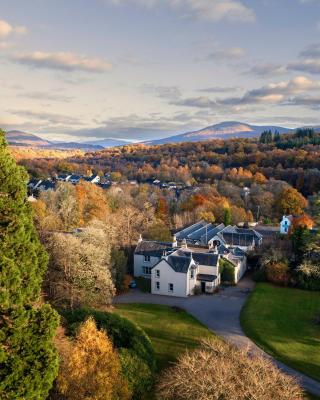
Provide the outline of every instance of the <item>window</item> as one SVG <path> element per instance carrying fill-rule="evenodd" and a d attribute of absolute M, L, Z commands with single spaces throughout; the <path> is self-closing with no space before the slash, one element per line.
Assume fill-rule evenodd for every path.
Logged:
<path fill-rule="evenodd" d="M 156 270 L 156 277 L 159 278 L 160 278 L 160 270 Z"/>
<path fill-rule="evenodd" d="M 174 288 L 174 285 L 171 283 L 169 283 L 168 286 L 168 290 L 169 292 L 173 292 Z"/>
<path fill-rule="evenodd" d="M 151 275 L 151 271 L 152 267 L 143 267 L 142 270 L 143 270 L 143 274 L 146 275 Z"/>
<path fill-rule="evenodd" d="M 156 290 L 160 290 L 160 282 L 156 282 Z"/>
<path fill-rule="evenodd" d="M 190 278 L 193 279 L 194 279 L 194 269 L 191 269 L 190 274 Z"/>
<path fill-rule="evenodd" d="M 144 262 L 150 262 L 151 259 L 149 255 L 145 255 L 144 258 Z"/>

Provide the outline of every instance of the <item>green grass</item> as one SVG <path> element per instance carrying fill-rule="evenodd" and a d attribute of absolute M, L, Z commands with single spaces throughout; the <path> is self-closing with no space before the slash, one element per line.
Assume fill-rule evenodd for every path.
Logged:
<path fill-rule="evenodd" d="M 241 324 L 246 334 L 259 346 L 279 360 L 299 371 L 315 379 L 320 380 L 320 325 L 315 324 L 315 319 L 320 313 L 320 293 L 316 292 L 302 291 L 297 289 L 277 287 L 266 283 L 259 283 L 249 298 L 241 314 Z"/>
<path fill-rule="evenodd" d="M 116 306 L 116 312 L 132 321 L 142 328 L 148 335 L 153 345 L 155 351 L 159 371 L 169 366 L 172 362 L 176 361 L 177 357 L 188 349 L 192 349 L 199 345 L 201 339 L 214 336 L 208 329 L 190 315 L 183 311 L 174 309 L 166 306 L 143 304 L 124 304 Z"/>

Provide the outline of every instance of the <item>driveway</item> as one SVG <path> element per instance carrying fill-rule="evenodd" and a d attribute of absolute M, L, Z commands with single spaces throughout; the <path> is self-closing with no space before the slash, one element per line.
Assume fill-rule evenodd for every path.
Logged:
<path fill-rule="evenodd" d="M 320 382 L 314 380 L 290 368 L 273 358 L 258 347 L 246 336 L 242 330 L 240 323 L 240 313 L 242 308 L 246 301 L 247 297 L 254 287 L 254 282 L 249 278 L 244 277 L 236 287 L 229 287 L 212 296 L 206 295 L 198 296 L 194 296 L 187 298 L 177 298 L 166 296 L 153 295 L 148 293 L 143 293 L 137 290 L 132 290 L 126 294 L 118 296 L 114 299 L 114 303 L 146 303 L 181 307 L 205 325 L 216 334 L 231 343 L 240 348 L 242 347 L 249 348 L 250 352 L 262 354 L 269 358 L 282 370 L 288 374 L 297 378 L 304 389 L 320 397 Z"/>

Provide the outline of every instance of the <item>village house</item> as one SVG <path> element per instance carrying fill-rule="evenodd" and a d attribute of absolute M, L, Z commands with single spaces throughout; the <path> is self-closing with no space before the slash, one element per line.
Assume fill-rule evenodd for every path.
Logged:
<path fill-rule="evenodd" d="M 280 234 L 284 234 L 286 235 L 289 233 L 291 225 L 292 225 L 294 217 L 291 215 L 284 215 L 281 222 L 280 223 Z"/>
<path fill-rule="evenodd" d="M 246 271 L 247 267 L 247 258 L 246 253 L 262 243 L 262 238 L 260 234 L 250 229 L 242 229 L 234 227 L 226 227 L 222 224 L 215 226 L 201 221 L 179 232 L 173 237 L 173 241 L 169 243 L 139 239 L 134 255 L 134 276 L 151 279 L 151 292 L 155 294 L 182 297 L 189 296 L 199 292 L 212 294 L 221 282 L 220 265 L 223 259 L 234 267 L 234 283 L 238 283 Z"/>

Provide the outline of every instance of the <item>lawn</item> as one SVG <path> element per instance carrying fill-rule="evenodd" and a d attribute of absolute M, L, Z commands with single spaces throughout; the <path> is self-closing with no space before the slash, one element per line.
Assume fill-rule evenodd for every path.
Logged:
<path fill-rule="evenodd" d="M 264 283 L 259 283 L 254 291 L 249 298 L 241 314 L 241 324 L 246 334 L 258 345 L 284 363 L 320 381 L 320 325 L 315 322 L 316 317 L 320 315 L 320 293 L 288 288 L 283 288 Z"/>
<path fill-rule="evenodd" d="M 161 370 L 176 360 L 179 355 L 187 349 L 192 349 L 199 345 L 201 339 L 214 336 L 208 329 L 190 315 L 181 310 L 165 306 L 144 304 L 124 304 L 116 306 L 116 312 L 134 322 L 144 330 L 150 338 L 154 348 L 156 355 L 159 370 Z"/>

